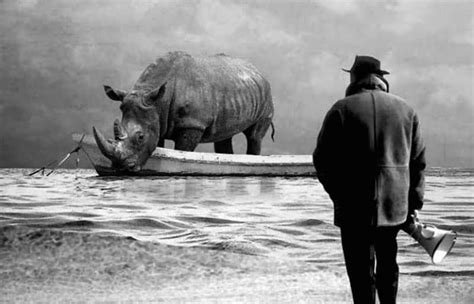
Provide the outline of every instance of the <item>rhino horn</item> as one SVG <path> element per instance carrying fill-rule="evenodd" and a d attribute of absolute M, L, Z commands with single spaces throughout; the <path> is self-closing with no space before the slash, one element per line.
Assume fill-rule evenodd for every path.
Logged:
<path fill-rule="evenodd" d="M 100 150 L 103 154 L 105 156 L 111 160 L 113 160 L 112 161 L 117 159 L 116 147 L 116 143 L 114 143 L 104 137 L 100 131 L 98 131 L 94 126 L 93 129 L 93 134 L 96 142 Z"/>
<path fill-rule="evenodd" d="M 126 131 L 125 133 L 121 124 L 117 118 L 114 122 L 114 126 L 113 131 L 114 129 L 114 134 L 115 140 L 124 140 L 127 136 Z"/>

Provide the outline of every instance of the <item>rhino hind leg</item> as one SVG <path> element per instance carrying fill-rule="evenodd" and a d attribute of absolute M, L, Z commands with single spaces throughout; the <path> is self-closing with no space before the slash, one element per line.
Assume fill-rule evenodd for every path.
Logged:
<path fill-rule="evenodd" d="M 229 138 L 218 142 L 215 142 L 214 144 L 214 148 L 216 153 L 222 153 L 229 154 L 233 154 L 232 137 Z"/>
<path fill-rule="evenodd" d="M 252 138 L 252 139 L 247 138 L 247 154 L 256 155 L 260 155 L 261 151 L 261 139 Z"/>
<path fill-rule="evenodd" d="M 247 154 L 260 155 L 261 151 L 261 143 L 264 137 L 272 122 L 271 118 L 266 118 L 268 119 L 263 119 L 259 121 L 250 127 L 243 131 L 247 139 Z"/>
<path fill-rule="evenodd" d="M 175 146 L 175 150 L 188 151 L 194 151 L 197 146 L 199 143 L 203 134 L 203 130 L 193 129 L 180 129 L 182 130 L 177 130 L 174 137 Z"/>

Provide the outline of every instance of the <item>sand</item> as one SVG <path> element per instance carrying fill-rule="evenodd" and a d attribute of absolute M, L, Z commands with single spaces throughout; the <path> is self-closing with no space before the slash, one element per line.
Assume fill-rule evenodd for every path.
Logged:
<path fill-rule="evenodd" d="M 139 241 L 121 236 L 103 235 L 32 228 L 8 227 L 0 229 L 0 302 L 5 303 L 223 303 L 351 303 L 349 284 L 343 267 L 330 267 L 325 264 L 235 253 L 222 250 L 211 250 L 204 248 L 177 247 Z M 474 303 L 473 278 L 469 276 L 418 276 L 401 274 L 398 303 Z"/>

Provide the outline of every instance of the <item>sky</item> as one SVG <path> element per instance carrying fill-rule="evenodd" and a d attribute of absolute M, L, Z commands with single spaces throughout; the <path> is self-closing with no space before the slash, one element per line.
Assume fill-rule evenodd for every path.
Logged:
<path fill-rule="evenodd" d="M 391 72 L 387 77 L 392 92 L 406 99 L 418 113 L 427 147 L 428 166 L 474 168 L 474 110 L 473 87 L 474 2 L 467 0 L 386 0 L 298 0 L 227 1 L 127 0 L 74 1 L 62 0 L 0 0 L 0 167 L 38 167 L 61 157 L 75 147 L 70 135 L 74 133 L 90 133 L 93 125 L 111 137 L 113 120 L 121 116 L 117 103 L 107 99 L 103 90 L 104 83 L 120 89 L 130 89 L 142 71 L 156 58 L 170 51 L 179 50 L 198 55 L 226 54 L 245 59 L 255 65 L 270 82 L 275 106 L 275 143 L 267 136 L 263 144 L 262 154 L 312 154 L 324 115 L 332 104 L 343 97 L 350 76 L 340 68 L 350 68 L 356 55 L 371 55 L 381 60 L 382 68 Z M 245 140 L 241 134 L 234 138 L 235 152 L 245 153 Z M 212 144 L 199 145 L 198 151 L 212 151 Z"/>

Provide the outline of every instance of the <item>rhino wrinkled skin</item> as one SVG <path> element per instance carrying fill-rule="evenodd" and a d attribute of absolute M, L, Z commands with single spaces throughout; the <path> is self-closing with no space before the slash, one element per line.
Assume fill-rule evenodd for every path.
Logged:
<path fill-rule="evenodd" d="M 199 143 L 213 142 L 216 153 L 232 153 L 232 137 L 242 131 L 247 139 L 247 154 L 260 154 L 261 142 L 272 122 L 274 110 L 269 83 L 254 66 L 243 60 L 220 54 L 207 57 L 192 56 L 183 52 L 170 52 L 147 67 L 130 91 L 119 90 L 104 85 L 105 92 L 110 99 L 121 102 L 122 120 L 114 122 L 114 139 L 106 139 L 97 129 L 93 129 L 96 141 L 103 154 L 111 160 L 114 167 L 130 171 L 139 171 L 156 147 L 163 147 L 165 139 L 174 140 L 176 150 L 193 151 Z"/>

